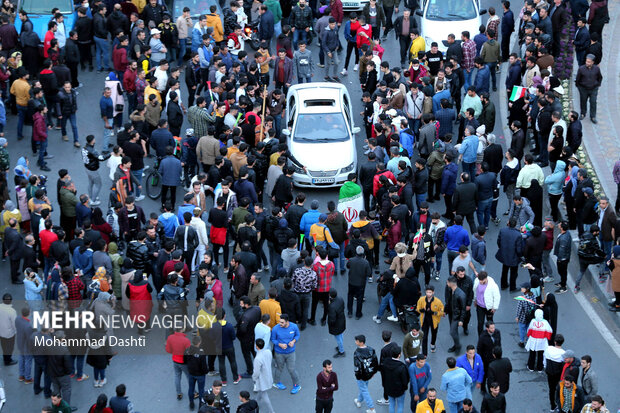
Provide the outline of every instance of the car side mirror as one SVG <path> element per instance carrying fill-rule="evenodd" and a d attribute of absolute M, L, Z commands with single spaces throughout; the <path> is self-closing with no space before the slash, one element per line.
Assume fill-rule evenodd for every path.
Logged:
<path fill-rule="evenodd" d="M 281 133 L 286 136 L 290 136 L 290 134 L 291 134 L 289 129 L 283 129 Z"/>
<path fill-rule="evenodd" d="M 361 129 L 359 128 L 361 127 L 355 127 L 352 129 L 352 133 L 355 134 L 359 133 Z"/>
<path fill-rule="evenodd" d="M 415 9 L 415 14 L 418 16 L 423 17 L 423 10 L 419 9 L 417 9 L 416 11 Z"/>
<path fill-rule="evenodd" d="M 487 13 L 487 9 L 481 9 L 479 13 L 481 15 L 483 15 Z"/>

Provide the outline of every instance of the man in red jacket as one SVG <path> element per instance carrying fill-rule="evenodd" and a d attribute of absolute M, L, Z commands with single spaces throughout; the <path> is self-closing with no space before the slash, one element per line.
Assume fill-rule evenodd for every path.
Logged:
<path fill-rule="evenodd" d="M 124 35 L 119 38 L 119 42 L 114 48 L 112 56 L 113 64 L 114 68 L 119 79 L 122 83 L 124 78 L 124 74 L 128 67 L 127 48 L 129 41 L 128 36 Z"/>
<path fill-rule="evenodd" d="M 551 265 L 550 254 L 553 248 L 554 242 L 554 220 L 550 217 L 545 218 L 544 227 L 542 232 L 545 236 L 546 240 L 543 250 L 542 257 L 542 267 L 545 278 L 543 279 L 545 283 L 552 282 L 554 281 L 553 269 Z"/>
<path fill-rule="evenodd" d="M 122 78 L 123 83 L 123 87 L 127 93 L 128 101 L 128 113 L 131 114 L 135 109 L 137 105 L 136 83 L 137 75 L 137 62 L 131 61 L 127 66 Z"/>
<path fill-rule="evenodd" d="M 51 46 L 51 40 L 55 38 L 55 33 L 57 30 L 57 22 L 51 20 L 48 24 L 48 30 L 45 35 L 44 40 L 44 44 L 43 53 L 45 58 L 48 58 L 49 56 L 48 52 Z"/>
<path fill-rule="evenodd" d="M 46 115 L 48 111 L 47 106 L 43 105 L 39 105 L 36 109 L 36 111 L 33 117 L 32 139 L 38 147 L 39 154 L 37 164 L 42 171 L 50 172 L 50 169 L 45 162 L 45 158 L 47 154 L 47 138 Z"/>
<path fill-rule="evenodd" d="M 188 349 L 191 345 L 190 341 L 183 332 L 183 328 L 177 328 L 174 333 L 167 338 L 166 343 L 166 351 L 172 355 L 172 359 L 174 372 L 174 379 L 177 395 L 177 399 L 181 400 L 183 396 L 181 389 L 181 378 L 183 372 L 187 379 L 188 375 L 187 366 L 185 365 L 183 356 L 186 349 Z"/>

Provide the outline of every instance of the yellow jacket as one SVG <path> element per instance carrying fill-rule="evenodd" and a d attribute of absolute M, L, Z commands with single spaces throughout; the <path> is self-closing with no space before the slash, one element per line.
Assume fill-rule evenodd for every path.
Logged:
<path fill-rule="evenodd" d="M 223 33 L 224 35 L 221 19 L 219 15 L 214 13 L 214 14 L 206 14 L 207 22 L 207 27 L 212 27 L 213 31 L 212 36 L 215 42 L 220 42 L 224 40 Z"/>
<path fill-rule="evenodd" d="M 437 328 L 444 314 L 444 304 L 435 296 L 431 304 L 431 309 L 433 312 L 432 318 L 433 324 L 433 328 Z M 420 325 L 422 325 L 424 319 L 425 313 L 421 311 L 426 309 L 426 297 L 424 294 L 418 301 L 416 310 L 420 313 Z"/>
<path fill-rule="evenodd" d="M 279 302 L 274 299 L 270 298 L 268 299 L 264 299 L 259 302 L 259 307 L 261 311 L 261 315 L 268 314 L 270 315 L 269 327 L 272 328 L 279 323 L 281 313 L 282 313 L 281 307 Z"/>
<path fill-rule="evenodd" d="M 144 92 L 144 100 L 145 104 L 149 103 L 149 96 L 152 94 L 156 96 L 156 99 L 161 105 L 162 103 L 161 93 L 157 89 L 152 87 L 149 85 L 147 85 Z"/>
<path fill-rule="evenodd" d="M 418 37 L 412 41 L 410 48 L 410 60 L 417 59 L 418 57 L 418 52 L 421 51 L 425 51 L 426 49 L 425 41 L 423 37 L 420 36 Z"/>
<path fill-rule="evenodd" d="M 146 0 L 131 0 L 131 2 L 135 5 L 138 10 L 138 13 L 142 13 L 143 10 L 146 5 Z"/>
<path fill-rule="evenodd" d="M 436 399 L 435 404 L 435 409 L 433 410 L 431 409 L 427 400 L 425 398 L 425 400 L 421 402 L 417 405 L 416 412 L 417 413 L 440 413 L 445 410 L 445 408 L 442 400 L 438 399 Z"/>
<path fill-rule="evenodd" d="M 30 87 L 29 83 L 25 80 L 21 79 L 16 79 L 11 86 L 10 93 L 15 96 L 17 105 L 23 106 L 27 106 L 30 98 Z"/>

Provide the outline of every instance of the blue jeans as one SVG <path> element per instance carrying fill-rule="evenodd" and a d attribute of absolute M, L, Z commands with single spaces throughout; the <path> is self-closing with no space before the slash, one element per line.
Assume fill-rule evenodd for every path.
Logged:
<path fill-rule="evenodd" d="M 79 378 L 83 376 L 83 368 L 85 359 L 85 355 L 73 355 L 71 356 L 72 360 L 72 365 L 74 369 L 73 371 L 76 376 L 76 378 Z"/>
<path fill-rule="evenodd" d="M 46 140 L 39 142 L 38 143 L 38 160 L 37 165 L 41 166 L 45 165 L 45 161 L 44 157 L 46 153 L 48 144 L 46 138 Z"/>
<path fill-rule="evenodd" d="M 528 325 L 525 323 L 518 323 L 519 335 L 520 342 L 525 343 L 527 333 Z"/>
<path fill-rule="evenodd" d="M 276 138 L 279 138 L 281 131 L 282 116 L 280 115 L 276 115 L 272 118 L 274 119 L 273 125 L 276 132 Z"/>
<path fill-rule="evenodd" d="M 187 378 L 189 382 L 189 376 L 187 368 L 188 367 L 184 364 L 173 362 L 174 378 L 175 387 L 177 395 L 178 394 L 182 394 L 181 387 L 181 378 L 183 372 Z"/>
<path fill-rule="evenodd" d="M 493 201 L 492 197 L 488 199 L 479 201 L 477 211 L 478 225 L 481 225 L 485 227 L 488 227 L 490 219 L 491 212 L 491 208 Z"/>
<path fill-rule="evenodd" d="M 17 135 L 19 139 L 23 139 L 23 127 L 25 119 L 27 112 L 27 106 L 16 105 L 16 106 L 18 113 Z"/>
<path fill-rule="evenodd" d="M 491 76 L 492 84 L 493 89 L 495 90 L 497 86 L 496 79 L 496 71 L 497 63 L 488 63 L 486 64 L 490 71 Z"/>
<path fill-rule="evenodd" d="M 293 33 L 293 49 L 296 50 L 298 49 L 298 42 L 301 38 L 302 39 L 307 43 L 308 38 L 308 34 L 305 30 L 296 28 L 294 32 Z"/>
<path fill-rule="evenodd" d="M 200 376 L 188 375 L 188 381 L 189 385 L 188 394 L 190 401 L 193 400 L 195 388 L 195 384 L 198 383 L 198 391 L 200 400 L 202 400 L 203 395 L 205 387 L 205 375 Z"/>
<path fill-rule="evenodd" d="M 95 36 L 94 39 L 96 50 L 95 55 L 97 68 L 102 71 L 105 69 L 110 68 L 109 57 L 109 45 L 107 39 L 99 38 Z"/>
<path fill-rule="evenodd" d="M 473 71 L 473 69 L 470 69 L 469 71 L 463 68 L 464 82 L 464 83 L 463 87 L 466 92 L 468 88 L 471 84 L 471 78 Z"/>
<path fill-rule="evenodd" d="M 104 380 L 105 378 L 105 369 L 102 369 L 94 368 L 94 380 Z"/>
<path fill-rule="evenodd" d="M 270 242 L 268 242 L 268 248 L 270 257 L 271 273 L 273 277 L 277 276 L 278 270 L 278 268 L 282 266 L 282 260 L 281 255 L 276 252 L 274 245 Z"/>
<path fill-rule="evenodd" d="M 448 402 L 450 401 L 447 402 L 448 408 L 448 413 L 458 413 L 460 408 L 462 407 L 462 401 L 456 402 Z"/>
<path fill-rule="evenodd" d="M 388 396 L 389 404 L 389 413 L 403 413 L 404 409 L 404 404 L 405 394 L 404 392 L 401 396 L 397 397 Z"/>
<path fill-rule="evenodd" d="M 435 256 L 436 269 L 439 274 L 441 267 L 443 255 L 443 251 L 439 252 L 436 251 Z"/>
<path fill-rule="evenodd" d="M 179 39 L 179 49 L 177 65 L 181 66 L 183 62 L 183 59 L 185 55 L 187 47 L 187 39 Z"/>
<path fill-rule="evenodd" d="M 102 152 L 104 151 L 109 152 L 110 150 L 109 149 L 110 139 L 114 136 L 114 132 L 113 128 L 109 129 L 104 127 L 102 143 Z M 113 122 L 110 118 L 108 121 L 112 123 Z"/>
<path fill-rule="evenodd" d="M 380 319 L 383 315 L 389 304 L 389 306 L 393 316 L 397 316 L 396 307 L 393 300 L 393 296 L 391 292 L 388 292 L 382 299 L 377 315 L 378 318 Z"/>
<path fill-rule="evenodd" d="M 77 125 L 77 120 L 76 115 L 74 112 L 73 114 L 67 115 L 63 115 L 62 119 L 61 120 L 61 131 L 63 136 L 67 135 L 66 125 L 68 120 L 70 121 L 72 129 L 74 139 L 74 143 L 79 141 Z"/>
<path fill-rule="evenodd" d="M 610 260 L 611 254 L 612 245 L 612 241 L 603 241 L 602 237 L 603 236 L 599 235 L 599 238 L 601 246 L 605 254 L 606 258 L 604 264 L 600 264 L 600 274 L 601 274 L 605 272 L 609 272 L 610 270 L 607 266 L 606 262 Z"/>
<path fill-rule="evenodd" d="M 427 197 L 427 193 L 426 192 L 424 193 L 416 193 L 415 195 L 416 201 L 416 205 L 418 209 L 420 208 L 420 204 L 425 201 L 426 201 Z"/>
<path fill-rule="evenodd" d="M 337 343 L 339 353 L 343 353 L 344 351 L 343 338 L 343 334 L 341 333 L 342 334 L 334 335 L 334 337 Z"/>
<path fill-rule="evenodd" d="M 346 260 L 344 254 L 345 246 L 344 242 L 343 242 L 339 244 L 339 257 L 335 260 L 339 261 L 339 266 L 335 262 L 335 273 L 339 267 L 341 271 L 344 271 L 346 268 Z"/>
<path fill-rule="evenodd" d="M 305 83 L 311 83 L 312 81 L 312 76 L 308 75 L 309 76 L 303 77 L 298 76 L 298 83 L 300 84 L 304 83 L 304 81 L 305 79 Z"/>
<path fill-rule="evenodd" d="M 357 382 L 358 387 L 359 391 L 358 396 L 357 398 L 360 403 L 364 401 L 369 409 L 373 409 L 374 407 L 374 403 L 372 398 L 370 395 L 368 388 L 368 381 L 360 380 L 356 380 Z"/>
<path fill-rule="evenodd" d="M 462 172 L 467 173 L 469 173 L 470 177 L 470 181 L 473 182 L 475 181 L 476 171 L 476 162 L 468 163 L 464 161 L 462 163 Z"/>
<path fill-rule="evenodd" d="M 23 376 L 27 380 L 32 380 L 32 371 L 33 355 L 19 355 L 18 361 L 19 377 Z"/>
<path fill-rule="evenodd" d="M 141 187 L 142 183 L 142 179 L 143 169 L 138 169 L 140 170 L 132 170 L 131 172 L 138 182 Z M 136 187 L 135 185 L 135 196 L 138 197 L 141 195 L 141 192 L 137 185 Z"/>
<path fill-rule="evenodd" d="M 274 38 L 277 39 L 278 37 L 282 32 L 282 22 L 280 21 L 274 24 Z"/>

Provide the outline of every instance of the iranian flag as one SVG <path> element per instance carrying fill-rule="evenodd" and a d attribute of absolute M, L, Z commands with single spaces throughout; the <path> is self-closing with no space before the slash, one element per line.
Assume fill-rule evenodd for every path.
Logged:
<path fill-rule="evenodd" d="M 353 222 L 359 221 L 359 213 L 363 210 L 364 206 L 361 186 L 348 180 L 340 189 L 337 210 L 343 214 L 350 228 Z"/>
<path fill-rule="evenodd" d="M 510 97 L 509 101 L 513 102 L 525 96 L 526 92 L 527 92 L 527 88 L 519 86 L 513 86 L 513 88 Z"/>
<path fill-rule="evenodd" d="M 413 238 L 413 244 L 416 244 L 420 242 L 420 241 L 423 237 L 423 223 L 420 228 L 416 233 Z"/>

